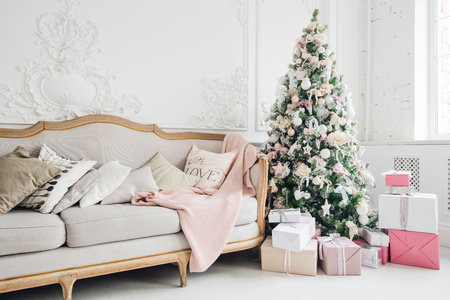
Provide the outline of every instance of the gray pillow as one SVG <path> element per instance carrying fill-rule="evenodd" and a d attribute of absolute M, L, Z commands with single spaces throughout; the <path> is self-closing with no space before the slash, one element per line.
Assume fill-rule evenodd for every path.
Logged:
<path fill-rule="evenodd" d="M 69 207 L 70 207 L 77 203 L 95 184 L 99 180 L 100 176 L 100 171 L 93 169 L 87 173 L 79 180 L 72 186 L 70 187 L 68 191 L 61 200 L 54 208 L 52 211 L 52 214 L 57 214 Z"/>
<path fill-rule="evenodd" d="M 28 196 L 36 191 L 44 184 L 61 172 L 60 168 L 45 163 L 35 158 L 29 156 L 29 152 L 25 148 L 18 146 L 13 152 L 0 158 L 0 214 L 5 214 L 21 202 Z"/>

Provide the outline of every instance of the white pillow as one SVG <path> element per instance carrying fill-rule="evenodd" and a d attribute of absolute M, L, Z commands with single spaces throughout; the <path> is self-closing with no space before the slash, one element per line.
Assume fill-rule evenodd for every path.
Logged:
<path fill-rule="evenodd" d="M 131 200 L 138 192 L 151 191 L 158 191 L 159 189 L 152 175 L 151 168 L 149 167 L 143 167 L 131 172 L 121 185 L 111 194 L 107 197 L 101 201 L 101 204 L 114 204 L 131 202 Z"/>
<path fill-rule="evenodd" d="M 43 185 L 34 193 L 21 202 L 20 206 L 31 208 L 42 213 L 50 213 L 63 197 L 71 186 L 73 185 L 98 162 L 94 161 L 74 161 L 60 156 L 45 144 L 43 144 L 38 159 L 44 162 L 60 168 L 61 172 L 52 179 Z"/>
<path fill-rule="evenodd" d="M 86 195 L 81 199 L 79 203 L 82 208 L 90 206 L 95 204 L 103 200 L 118 188 L 126 178 L 130 172 L 132 168 L 121 165 L 118 161 L 112 161 L 105 164 L 98 169 L 100 172 L 100 177 L 98 181 Z"/>

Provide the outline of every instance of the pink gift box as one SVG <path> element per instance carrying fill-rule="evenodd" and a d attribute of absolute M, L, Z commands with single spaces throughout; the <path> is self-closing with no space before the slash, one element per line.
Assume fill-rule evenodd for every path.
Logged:
<path fill-rule="evenodd" d="M 374 246 L 372 247 L 380 248 L 380 250 L 378 253 L 380 260 L 381 258 L 381 262 L 384 266 L 389 260 L 389 247 L 383 246 Z M 362 239 L 357 239 L 359 240 L 353 240 L 354 243 L 361 245 L 369 245 L 366 241 Z"/>
<path fill-rule="evenodd" d="M 319 245 L 319 267 L 328 275 L 337 275 L 341 276 L 350 275 L 361 275 L 361 248 L 346 237 L 339 237 L 335 238 L 327 237 L 318 237 Z"/>
<path fill-rule="evenodd" d="M 439 239 L 438 234 L 426 233 L 410 231 L 403 231 L 390 229 L 389 233 L 390 237 L 390 248 L 391 262 L 393 263 L 407 265 L 440 270 L 439 249 Z"/>
<path fill-rule="evenodd" d="M 386 186 L 399 187 L 409 187 L 410 185 L 410 175 L 408 174 L 386 174 Z"/>

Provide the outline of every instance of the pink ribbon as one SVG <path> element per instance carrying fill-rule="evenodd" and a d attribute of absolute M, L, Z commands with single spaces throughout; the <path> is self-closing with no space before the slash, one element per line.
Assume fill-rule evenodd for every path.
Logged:
<path fill-rule="evenodd" d="M 407 221 L 408 215 L 408 199 L 409 199 L 406 194 L 402 194 L 404 195 L 401 195 L 400 208 L 400 216 L 401 226 L 401 230 L 406 230 Z"/>

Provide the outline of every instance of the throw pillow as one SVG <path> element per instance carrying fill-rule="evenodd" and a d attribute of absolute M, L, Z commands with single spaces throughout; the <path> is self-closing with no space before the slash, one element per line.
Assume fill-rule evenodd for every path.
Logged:
<path fill-rule="evenodd" d="M 152 175 L 151 168 L 149 167 L 143 167 L 131 172 L 121 185 L 111 194 L 107 197 L 101 201 L 101 204 L 115 204 L 131 202 L 131 200 L 138 192 L 151 191 L 158 191 L 159 189 Z"/>
<path fill-rule="evenodd" d="M 200 149 L 194 144 L 189 154 L 186 163 L 184 171 L 190 175 L 200 176 L 201 180 L 194 186 L 201 189 L 206 193 L 211 195 L 214 194 L 223 182 L 238 151 L 235 150 L 231 152 L 219 154 Z"/>
<path fill-rule="evenodd" d="M 61 169 L 60 173 L 53 177 L 54 178 L 41 186 L 38 191 L 29 196 L 23 201 L 19 205 L 24 207 L 31 208 L 42 213 L 50 213 L 67 192 L 69 188 L 97 163 L 96 161 L 74 161 L 60 156 L 45 144 L 43 144 L 38 158 L 45 163 L 52 165 Z"/>
<path fill-rule="evenodd" d="M 200 177 L 188 175 L 170 163 L 166 159 L 162 154 L 158 152 L 145 166 L 150 166 L 152 171 L 153 177 L 157 185 L 161 190 L 165 190 L 178 187 L 192 187 L 197 184 L 200 179 Z"/>
<path fill-rule="evenodd" d="M 71 187 L 70 187 L 68 191 L 61 200 L 55 207 L 52 211 L 52 214 L 57 214 L 69 207 L 70 207 L 77 203 L 92 187 L 96 184 L 100 177 L 100 173 L 97 169 L 92 169 L 87 173 Z"/>
<path fill-rule="evenodd" d="M 45 163 L 33 157 L 30 157 L 28 151 L 22 147 L 18 146 L 13 152 L 0 158 L 0 214 L 5 214 L 25 199 L 29 195 L 35 192 L 42 185 L 53 178 L 56 175 L 60 173 L 61 169 Z"/>
<path fill-rule="evenodd" d="M 98 181 L 86 195 L 82 197 L 79 203 L 81 208 L 90 206 L 98 203 L 104 199 L 117 189 L 127 177 L 132 168 L 121 165 L 118 161 L 112 161 L 103 165 L 98 169 L 100 172 L 100 177 Z"/>

